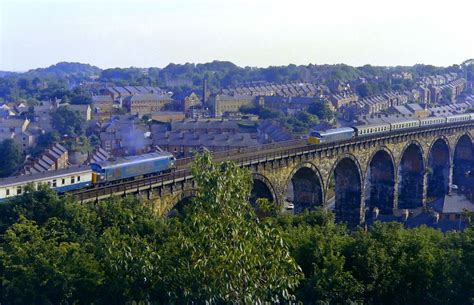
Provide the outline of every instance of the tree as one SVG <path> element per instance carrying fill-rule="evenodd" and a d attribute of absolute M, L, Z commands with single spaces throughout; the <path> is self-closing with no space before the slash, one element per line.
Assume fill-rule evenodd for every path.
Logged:
<path fill-rule="evenodd" d="M 83 117 L 79 113 L 79 112 L 68 109 L 66 105 L 65 107 L 60 107 L 55 111 L 51 115 L 53 127 L 62 135 L 74 136 L 78 136 L 84 134 L 84 129 L 85 121 Z"/>
<path fill-rule="evenodd" d="M 363 83 L 356 86 L 356 90 L 357 94 L 361 96 L 363 98 L 374 94 L 374 90 L 370 83 Z"/>
<path fill-rule="evenodd" d="M 310 127 L 312 125 L 320 123 L 318 117 L 313 115 L 309 113 L 304 111 L 301 111 L 297 113 L 296 118 L 301 121 L 305 124 Z"/>
<path fill-rule="evenodd" d="M 232 303 L 241 304 L 271 302 L 280 302 L 293 299 L 291 293 L 301 278 L 299 268 L 289 255 L 288 248 L 277 230 L 269 224 L 259 221 L 249 203 L 252 180 L 249 172 L 230 162 L 219 164 L 213 164 L 209 153 L 197 157 L 192 169 L 193 174 L 199 187 L 197 195 L 192 201 L 192 206 L 175 237 L 169 239 L 168 256 L 173 261 L 168 266 L 174 266 L 168 274 L 173 275 L 169 280 L 176 298 L 182 298 L 180 302 L 217 303 Z"/>
<path fill-rule="evenodd" d="M 334 118 L 334 114 L 329 105 L 328 102 L 320 99 L 310 104 L 308 108 L 308 112 L 312 114 L 317 116 L 320 120 L 330 121 Z"/>
<path fill-rule="evenodd" d="M 51 218 L 47 226 L 41 228 L 33 221 L 28 220 L 22 215 L 18 222 L 11 226 L 5 234 L 0 256 L 2 291 L 0 295 L 1 300 L 8 304 L 35 304 L 90 303 L 99 297 L 96 293 L 103 279 L 103 273 L 100 269 L 99 263 L 95 260 L 94 255 L 79 243 L 66 241 L 60 234 L 55 234 L 52 227 L 57 219 Z"/>
<path fill-rule="evenodd" d="M 22 157 L 20 148 L 18 144 L 14 140 L 10 139 L 7 139 L 0 143 L 0 154 L 2 157 L 2 161 L 0 164 L 0 177 L 5 177 L 11 175 L 19 165 L 22 161 Z"/>
<path fill-rule="evenodd" d="M 297 292 L 298 300 L 304 304 L 361 304 L 363 287 L 346 267 L 346 258 L 342 252 L 346 244 L 351 240 L 345 227 L 334 223 L 334 216 L 321 209 L 310 213 L 292 216 L 281 216 L 276 219 L 282 227 L 284 238 L 290 246 L 291 255 L 297 262 L 304 272 L 304 277 L 299 286 Z"/>

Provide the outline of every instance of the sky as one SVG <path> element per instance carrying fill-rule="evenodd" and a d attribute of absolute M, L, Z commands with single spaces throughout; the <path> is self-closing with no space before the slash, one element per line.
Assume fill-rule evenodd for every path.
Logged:
<path fill-rule="evenodd" d="M 356 66 L 367 64 L 378 65 L 411 65 L 419 63 L 443 66 L 459 63 L 474 56 L 474 0 L 468 0 L 290 0 L 53 0 L 0 0 L 0 70 L 19 71 L 48 66 L 61 61 L 67 61 L 87 63 L 103 68 L 122 67 L 163 67 L 170 63 L 207 62 L 214 60 L 227 60 L 241 66 L 253 66 L 264 67 L 272 65 L 303 64 L 329 64 L 344 63 Z"/>

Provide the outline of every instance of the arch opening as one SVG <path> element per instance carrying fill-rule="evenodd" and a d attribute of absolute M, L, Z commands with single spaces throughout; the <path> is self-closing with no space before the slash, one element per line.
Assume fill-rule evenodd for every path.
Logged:
<path fill-rule="evenodd" d="M 427 171 L 428 175 L 427 180 L 427 197 L 431 199 L 436 199 L 444 197 L 448 193 L 449 185 L 449 174 L 450 166 L 449 147 L 447 143 L 442 139 L 438 139 L 432 146 L 429 154 Z"/>
<path fill-rule="evenodd" d="M 343 158 L 336 166 L 334 170 L 334 175 L 335 207 L 336 221 L 347 222 L 349 226 L 354 226 L 360 224 L 361 220 L 361 179 L 357 164 L 351 158 Z"/>
<path fill-rule="evenodd" d="M 398 200 L 398 208 L 403 209 L 412 209 L 420 207 L 423 205 L 423 194 L 424 172 L 424 168 L 423 155 L 420 147 L 415 144 L 410 144 L 406 149 L 403 154 L 400 164 L 398 178 L 398 189 L 399 193 Z"/>
<path fill-rule="evenodd" d="M 387 214 L 393 213 L 392 212 L 394 200 L 395 180 L 395 170 L 392 158 L 386 151 L 380 149 L 372 158 L 369 165 L 368 170 L 365 197 L 365 201 L 368 212 L 370 212 L 375 208 L 379 208 L 380 213 Z"/>
<path fill-rule="evenodd" d="M 293 212 L 296 214 L 300 213 L 306 210 L 310 211 L 315 209 L 318 206 L 323 206 L 323 194 L 320 179 L 313 169 L 306 167 L 302 167 L 295 172 L 288 184 L 288 189 L 286 198 L 288 202 L 293 204 Z"/>
<path fill-rule="evenodd" d="M 471 193 L 469 185 L 474 185 L 474 174 L 472 171 L 474 164 L 473 144 L 471 140 L 468 135 L 464 135 L 459 138 L 454 151 L 453 160 L 453 173 L 452 182 L 461 192 L 466 193 Z"/>
<path fill-rule="evenodd" d="M 185 196 L 178 201 L 174 206 L 168 213 L 168 217 L 174 217 L 185 218 L 187 214 L 187 212 L 193 202 L 193 199 L 196 197 L 193 195 L 188 195 L 190 196 Z"/>
<path fill-rule="evenodd" d="M 273 194 L 270 188 L 265 182 L 258 179 L 254 179 L 252 188 L 249 200 L 252 205 L 255 209 L 257 200 L 261 198 L 266 199 L 270 202 L 275 202 L 275 199 Z"/>

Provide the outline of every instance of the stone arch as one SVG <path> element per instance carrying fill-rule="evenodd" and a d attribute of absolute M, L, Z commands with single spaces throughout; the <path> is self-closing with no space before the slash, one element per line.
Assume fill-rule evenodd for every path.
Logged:
<path fill-rule="evenodd" d="M 418 141 L 412 141 L 407 143 L 402 151 L 398 165 L 398 173 L 397 177 L 398 181 L 398 208 L 407 208 L 411 209 L 423 206 L 424 187 L 425 165 L 424 150 Z"/>
<path fill-rule="evenodd" d="M 360 224 L 363 220 L 362 210 L 363 212 L 362 192 L 363 178 L 360 164 L 354 156 L 350 154 L 345 154 L 340 156 L 333 165 L 328 178 L 326 189 L 328 191 L 331 186 L 331 178 L 334 182 L 334 209 L 337 221 L 347 222 L 351 227 Z"/>
<path fill-rule="evenodd" d="M 177 197 L 176 202 L 168 213 L 168 217 L 184 217 L 185 215 L 185 209 L 192 203 L 192 199 L 196 197 L 197 195 L 197 189 L 190 189 L 184 191 Z"/>
<path fill-rule="evenodd" d="M 443 197 L 449 192 L 449 182 L 451 158 L 451 153 L 448 139 L 444 137 L 439 137 L 430 144 L 426 169 L 427 175 L 427 197 L 432 199 Z"/>
<path fill-rule="evenodd" d="M 472 175 L 471 172 L 474 166 L 473 139 L 469 133 L 465 133 L 457 138 L 454 146 L 452 157 L 453 170 L 452 179 L 452 183 L 458 187 L 462 191 L 464 191 L 474 177 L 474 172 Z"/>
<path fill-rule="evenodd" d="M 255 207 L 256 200 L 260 198 L 264 198 L 278 205 L 278 197 L 272 184 L 268 178 L 258 173 L 252 173 L 253 184 L 250 196 L 250 203 Z"/>
<path fill-rule="evenodd" d="M 384 214 L 390 214 L 394 208 L 395 190 L 395 182 L 397 178 L 397 170 L 394 156 L 388 148 L 384 147 L 381 147 L 373 152 L 369 159 L 366 172 L 364 187 L 365 207 L 370 212 L 376 207 Z"/>
<path fill-rule="evenodd" d="M 317 168 L 313 163 L 306 162 L 295 167 L 289 176 L 286 185 L 286 200 L 294 204 L 294 213 L 299 213 L 305 210 L 313 210 L 317 206 L 323 206 L 324 201 L 323 184 L 322 176 Z"/>

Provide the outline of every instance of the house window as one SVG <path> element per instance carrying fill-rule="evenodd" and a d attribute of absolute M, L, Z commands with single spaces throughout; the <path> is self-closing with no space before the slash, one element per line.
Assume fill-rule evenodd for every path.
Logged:
<path fill-rule="evenodd" d="M 78 176 L 77 177 L 77 181 L 80 182 L 80 178 L 82 177 Z"/>
<path fill-rule="evenodd" d="M 22 188 L 23 187 L 19 186 L 17 188 L 17 195 L 20 195 L 22 192 Z"/>
<path fill-rule="evenodd" d="M 74 184 L 75 182 L 75 178 L 73 177 L 71 177 L 71 184 Z"/>
<path fill-rule="evenodd" d="M 10 189 L 6 189 L 6 196 L 9 196 L 10 194 Z"/>
<path fill-rule="evenodd" d="M 62 181 L 62 185 L 66 184 L 65 183 L 65 179 L 63 177 Z"/>
<path fill-rule="evenodd" d="M 52 187 L 57 187 L 57 181 L 55 178 L 52 182 Z"/>

